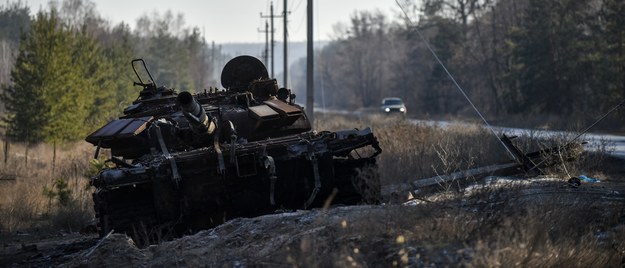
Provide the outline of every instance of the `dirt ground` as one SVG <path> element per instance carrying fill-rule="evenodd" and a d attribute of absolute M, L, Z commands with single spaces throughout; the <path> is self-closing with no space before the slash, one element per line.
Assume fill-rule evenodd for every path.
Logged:
<path fill-rule="evenodd" d="M 114 233 L 102 239 L 95 234 L 65 233 L 44 234 L 35 232 L 5 234 L 0 236 L 0 267 L 131 267 L 146 266 L 169 267 L 378 267 L 400 266 L 405 267 L 474 266 L 549 266 L 572 267 L 596 266 L 621 267 L 625 265 L 625 182 L 625 160 L 614 158 L 604 159 L 601 182 L 583 183 L 578 187 L 571 186 L 565 178 L 546 176 L 532 178 L 490 177 L 457 191 L 427 194 L 402 204 L 389 204 L 366 206 L 337 207 L 304 211 L 289 211 L 252 218 L 234 219 L 213 229 L 144 248 L 138 248 L 126 235 Z"/>

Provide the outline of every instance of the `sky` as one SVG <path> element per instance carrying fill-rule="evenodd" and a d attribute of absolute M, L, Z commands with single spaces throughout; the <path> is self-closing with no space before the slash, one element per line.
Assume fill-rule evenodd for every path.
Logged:
<path fill-rule="evenodd" d="M 137 18 L 144 14 L 149 14 L 156 10 L 161 14 L 170 9 L 174 14 L 183 13 L 187 26 L 197 26 L 205 35 L 206 41 L 213 41 L 217 43 L 250 42 L 264 42 L 266 36 L 258 31 L 264 30 L 266 19 L 261 18 L 261 14 L 269 16 L 270 2 L 273 2 L 275 15 L 282 15 L 284 0 L 190 0 L 90 0 L 96 4 L 96 8 L 101 16 L 115 24 L 124 21 L 133 28 Z M 314 40 L 330 40 L 334 32 L 334 25 L 340 22 L 347 24 L 351 15 L 358 11 L 371 11 L 378 10 L 389 17 L 395 17 L 398 11 L 394 0 L 313 0 L 314 12 Z M 290 10 L 289 19 L 289 41 L 306 41 L 306 10 L 307 0 L 287 0 L 287 6 Z M 47 9 L 48 0 L 25 0 L 33 13 L 42 8 Z M 276 41 L 282 41 L 282 18 L 275 18 L 274 23 Z"/>

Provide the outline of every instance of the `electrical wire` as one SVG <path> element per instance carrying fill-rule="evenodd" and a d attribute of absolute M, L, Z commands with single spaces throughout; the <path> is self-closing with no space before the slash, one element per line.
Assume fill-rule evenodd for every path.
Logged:
<path fill-rule="evenodd" d="M 498 136 L 494 129 L 488 122 L 471 100 L 442 61 L 440 59 L 437 54 L 423 35 L 416 24 L 410 17 L 404 7 L 398 0 L 394 0 L 405 16 L 407 21 L 412 27 L 431 53 L 438 63 L 443 69 L 447 75 L 451 80 L 460 93 L 461 93 L 484 123 L 486 126 L 493 134 L 514 160 L 520 163 L 520 161 L 510 150 L 503 142 Z"/>
<path fill-rule="evenodd" d="M 620 103 L 613 107 L 605 114 L 597 120 L 592 124 L 582 131 L 574 138 L 565 145 L 566 146 L 570 144 L 576 140 L 583 135 L 600 122 L 604 119 L 610 114 L 615 111 L 621 106 L 624 104 L 625 104 L 625 99 L 623 99 Z"/>
<path fill-rule="evenodd" d="M 420 38 L 425 44 L 428 49 L 435 58 L 439 64 L 444 70 L 455 86 L 462 94 L 482 120 L 488 128 L 494 135 L 498 137 L 496 133 L 492 127 L 483 116 L 476 107 L 465 92 L 458 83 L 443 63 L 439 58 L 433 49 L 422 34 L 417 26 L 408 15 L 403 5 L 398 1 L 400 0 L 395 0 L 396 4 L 398 5 L 402 12 L 405 16 L 407 21 L 411 24 Z M 603 120 L 609 115 L 625 104 L 625 98 L 622 101 L 613 107 L 607 112 L 597 120 L 583 130 L 575 137 L 566 143 L 562 148 L 566 148 L 571 145 L 574 141 L 578 139 Z M 500 142 L 512 158 L 514 158 L 518 163 L 519 161 L 505 144 L 498 138 Z M 539 167 L 543 163 L 548 159 L 546 158 L 536 164 L 531 168 L 527 171 L 529 172 Z"/>
<path fill-rule="evenodd" d="M 293 8 L 291 12 L 294 13 L 297 11 L 303 1 L 304 0 L 300 0 L 296 6 L 295 4 L 295 8 Z M 293 5 L 293 1 L 291 5 L 292 7 Z"/>
<path fill-rule="evenodd" d="M 290 33 L 293 33 L 293 35 L 297 35 L 300 31 L 303 25 L 306 20 L 306 16 L 302 16 L 299 22 L 295 28 L 292 27 L 288 27 L 290 28 Z M 293 25 L 291 24 L 289 24 L 289 26 Z"/>
<path fill-rule="evenodd" d="M 625 99 L 622 100 L 622 101 L 613 107 L 606 113 L 593 123 L 580 132 L 578 135 L 566 143 L 562 148 L 566 148 L 576 140 L 585 134 L 592 128 L 602 121 L 604 119 L 610 114 L 617 110 L 618 108 L 624 104 L 625 104 Z M 533 170 L 537 168 L 549 158 L 545 158 L 533 167 L 532 168 L 528 170 L 528 172 Z"/>

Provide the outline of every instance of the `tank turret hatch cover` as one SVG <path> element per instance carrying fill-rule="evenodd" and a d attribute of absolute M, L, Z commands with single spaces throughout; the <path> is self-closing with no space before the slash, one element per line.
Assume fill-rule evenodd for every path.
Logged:
<path fill-rule="evenodd" d="M 242 89 L 246 89 L 252 81 L 269 79 L 268 72 L 264 64 L 256 58 L 251 56 L 243 55 L 234 58 L 227 63 L 222 70 L 221 81 L 223 87 L 229 89 L 237 90 Z"/>

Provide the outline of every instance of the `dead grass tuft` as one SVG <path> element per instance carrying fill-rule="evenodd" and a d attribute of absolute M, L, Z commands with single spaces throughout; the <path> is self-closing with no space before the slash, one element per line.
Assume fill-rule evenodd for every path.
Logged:
<path fill-rule="evenodd" d="M 2 156 L 2 161 L 0 165 L 0 172 L 6 180 L 0 181 L 0 232 L 7 232 L 35 230 L 58 230 L 77 231 L 93 218 L 91 195 L 91 191 L 88 187 L 88 181 L 84 175 L 89 166 L 92 148 L 83 143 L 63 146 L 57 146 L 55 155 L 53 145 L 41 144 L 33 145 L 17 144 L 10 144 L 8 154 Z M 2 148 L 2 153 L 6 145 L 3 141 Z"/>
<path fill-rule="evenodd" d="M 342 267 L 387 267 L 391 266 L 412 267 L 464 266 L 475 267 L 621 267 L 625 258 L 625 208 L 621 195 L 606 195 L 603 187 L 572 189 L 562 181 L 537 186 L 516 184 L 470 190 L 449 185 L 411 205 L 360 206 L 347 208 L 340 207 L 278 215 L 269 215 L 254 219 L 236 219 L 203 234 L 205 239 L 183 238 L 179 241 L 202 244 L 195 249 L 199 254 L 182 260 L 198 265 L 209 263 L 219 266 L 229 262 L 234 266 L 249 263 L 261 266 Z M 442 128 L 401 119 L 376 116 L 339 116 L 317 117 L 316 130 L 339 130 L 354 127 L 372 126 L 383 151 L 378 159 L 380 184 L 384 185 L 407 182 L 474 167 L 508 161 L 505 151 L 493 135 L 480 127 L 457 124 Z M 41 145 L 30 148 L 30 155 L 37 155 L 42 161 L 13 157 L 1 168 L 2 178 L 10 175 L 17 179 L 0 187 L 0 231 L 12 231 L 40 227 L 74 230 L 85 220 L 92 218 L 90 194 L 83 175 L 87 171 L 92 150 L 81 146 L 65 148 L 59 153 L 54 175 L 50 175 L 50 146 Z M 623 182 L 625 171 L 622 162 L 599 154 L 587 154 L 579 161 L 551 168 L 548 172 L 560 178 L 583 174 L 610 182 Z M 544 140 L 535 133 L 516 141 L 522 150 L 533 151 L 551 147 L 571 138 L 563 136 Z M 71 192 L 71 201 L 62 206 L 54 194 L 51 199 L 43 194 L 44 186 L 51 190 L 58 179 L 64 179 Z M 180 250 L 182 244 L 166 243 L 162 257 L 174 265 L 190 251 Z M 371 171 L 363 170 L 359 180 L 371 182 L 378 179 Z M 253 231 L 239 232 L 244 222 L 250 222 Z M 368 197 L 379 195 L 361 189 Z M 156 247 L 149 250 L 155 254 L 161 249 Z M 14 145 L 16 153 L 24 149 Z"/>
<path fill-rule="evenodd" d="M 613 267 L 618 266 L 625 254 L 622 241 L 625 241 L 624 225 L 618 221 L 618 209 L 614 210 L 613 204 L 595 204 L 584 202 L 578 202 L 569 195 L 560 195 L 556 194 L 544 197 L 540 202 L 532 202 L 516 208 L 505 207 L 514 211 L 512 215 L 501 217 L 497 224 L 481 226 L 489 232 L 481 232 L 470 244 L 474 251 L 470 266 L 481 267 L 509 267 L 513 266 L 530 267 Z"/>

